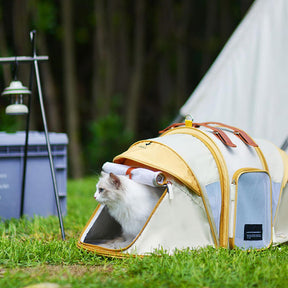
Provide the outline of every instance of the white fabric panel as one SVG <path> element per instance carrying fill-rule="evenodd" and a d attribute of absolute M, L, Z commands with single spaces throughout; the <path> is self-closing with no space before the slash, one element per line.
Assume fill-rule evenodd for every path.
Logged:
<path fill-rule="evenodd" d="M 275 245 L 288 241 L 288 227 L 287 223 L 288 215 L 288 208 L 287 210 L 288 204 L 288 186 L 287 184 L 283 190 L 278 211 L 276 211 L 276 216 L 274 226 L 273 244 Z"/>
<path fill-rule="evenodd" d="M 287 78 L 288 72 L 288 0 L 256 0 L 246 16 L 231 37 L 209 70 L 184 106 L 180 109 L 180 113 L 184 118 L 187 114 L 191 114 L 196 122 L 211 121 L 217 121 L 227 123 L 245 130 L 252 136 L 267 139 L 280 146 L 288 135 L 287 118 L 288 96 L 287 98 L 288 84 Z"/>
<path fill-rule="evenodd" d="M 282 181 L 284 173 L 284 166 L 283 161 L 278 149 L 273 144 L 268 141 L 261 139 L 255 139 L 256 142 L 259 146 L 262 152 L 265 157 L 268 167 L 271 178 L 273 182 L 282 183 Z"/>
<path fill-rule="evenodd" d="M 219 181 L 219 177 L 218 170 L 216 163 L 212 155 L 207 147 L 198 139 L 190 135 L 186 134 L 173 134 L 171 135 L 165 135 L 165 137 L 161 137 L 152 139 L 153 140 L 166 145 L 173 149 L 178 155 L 182 157 L 191 169 L 198 180 L 200 185 L 205 185 Z"/>
<path fill-rule="evenodd" d="M 214 243 L 206 212 L 201 197 L 189 191 L 186 187 L 173 182 L 174 198 L 172 201 L 167 194 L 164 198 L 137 240 L 130 248 L 125 251 L 126 253 L 145 254 L 155 252 L 155 249 L 163 249 L 172 254 L 175 249 L 197 248 L 204 247 L 209 245 L 214 246 Z"/>

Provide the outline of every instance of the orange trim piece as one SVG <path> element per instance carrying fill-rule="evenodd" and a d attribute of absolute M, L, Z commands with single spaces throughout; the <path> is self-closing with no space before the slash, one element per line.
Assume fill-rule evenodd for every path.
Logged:
<path fill-rule="evenodd" d="M 132 170 L 136 169 L 136 167 L 131 167 L 127 169 L 126 174 L 127 175 L 129 175 L 129 179 L 132 179 L 132 172 L 131 174 Z"/>
<path fill-rule="evenodd" d="M 161 134 L 167 131 L 167 130 L 171 130 L 169 129 L 181 126 L 183 126 L 186 124 L 184 123 L 174 123 L 170 125 L 164 129 L 160 131 L 159 130 L 159 134 Z"/>

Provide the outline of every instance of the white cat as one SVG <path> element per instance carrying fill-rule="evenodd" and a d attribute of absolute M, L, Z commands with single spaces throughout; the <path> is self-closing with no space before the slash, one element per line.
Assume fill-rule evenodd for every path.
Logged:
<path fill-rule="evenodd" d="M 125 176 L 117 176 L 112 173 L 106 173 L 102 172 L 96 187 L 96 191 L 93 197 L 100 203 L 106 205 L 111 216 L 116 220 L 117 220 L 122 227 L 123 233 L 123 237 L 126 239 L 133 239 L 141 230 L 156 204 L 159 198 L 156 191 L 160 189 L 137 183 Z"/>

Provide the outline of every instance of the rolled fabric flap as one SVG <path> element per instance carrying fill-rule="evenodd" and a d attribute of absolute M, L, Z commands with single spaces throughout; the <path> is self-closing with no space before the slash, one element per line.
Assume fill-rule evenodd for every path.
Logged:
<path fill-rule="evenodd" d="M 107 173 L 113 173 L 117 175 L 125 175 L 130 176 L 128 177 L 136 182 L 147 185 L 157 187 L 162 186 L 167 183 L 165 182 L 166 178 L 164 174 L 160 171 L 154 171 L 144 168 L 131 167 L 126 165 L 108 162 L 107 162 L 102 166 L 102 170 Z"/>
<path fill-rule="evenodd" d="M 105 162 L 102 167 L 102 170 L 107 173 L 112 173 L 116 175 L 125 175 L 128 169 L 132 167 L 126 165 L 113 163 L 111 162 Z"/>

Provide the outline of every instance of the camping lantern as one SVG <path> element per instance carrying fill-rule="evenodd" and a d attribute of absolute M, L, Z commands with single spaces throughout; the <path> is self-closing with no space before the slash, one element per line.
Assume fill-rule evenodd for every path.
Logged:
<path fill-rule="evenodd" d="M 11 104 L 7 106 L 5 112 L 9 115 L 20 115 L 27 114 L 28 112 L 28 108 L 24 103 L 24 95 L 29 95 L 32 93 L 31 92 L 27 87 L 23 86 L 21 81 L 17 81 L 15 80 L 10 83 L 10 85 L 3 91 L 2 96 L 10 96 L 10 102 Z"/>

